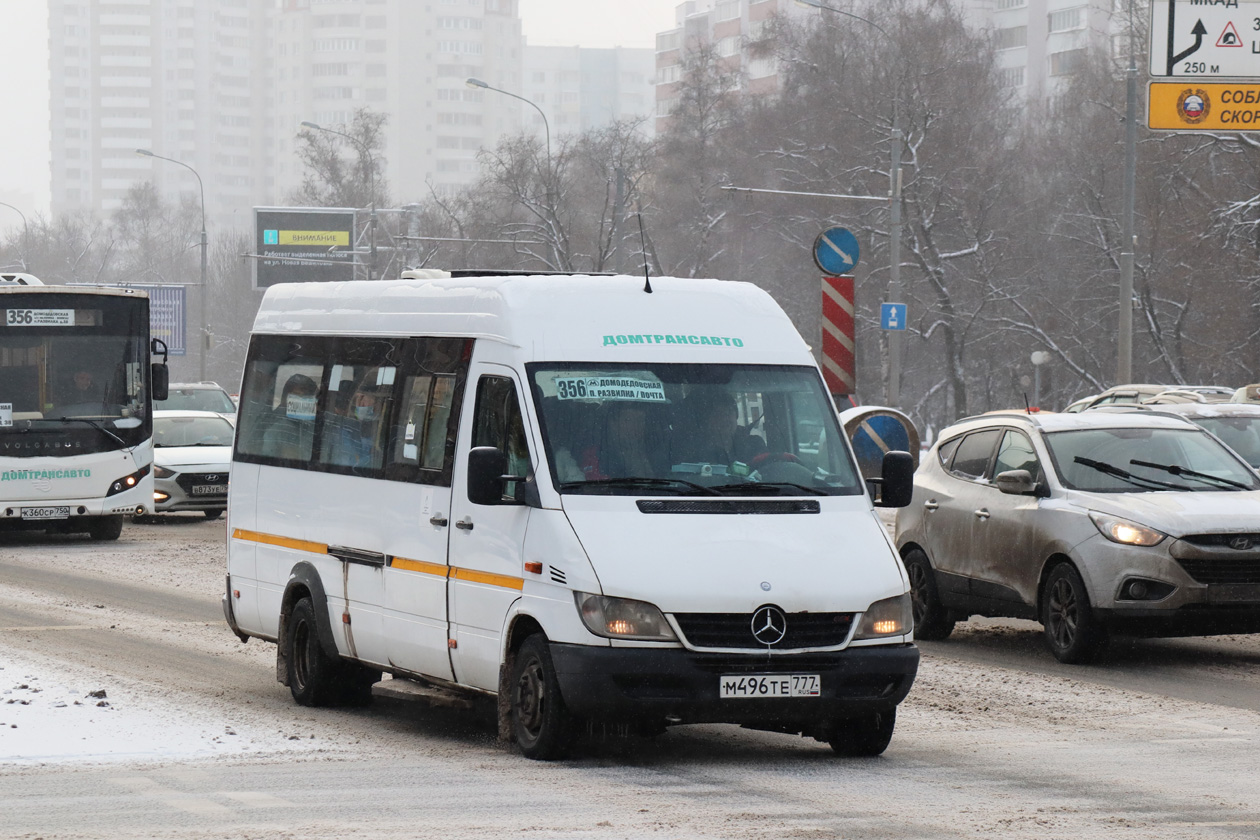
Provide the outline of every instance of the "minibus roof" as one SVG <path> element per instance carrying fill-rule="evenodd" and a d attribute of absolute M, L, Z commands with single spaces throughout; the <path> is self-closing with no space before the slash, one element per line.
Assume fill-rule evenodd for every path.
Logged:
<path fill-rule="evenodd" d="M 454 336 L 494 340 L 523 349 L 527 359 L 603 361 L 711 361 L 768 364 L 814 364 L 810 351 L 783 310 L 765 291 L 750 283 L 688 278 L 652 277 L 652 293 L 645 292 L 643 276 L 527 275 L 283 284 L 268 288 L 254 323 L 255 333 L 408 336 Z"/>

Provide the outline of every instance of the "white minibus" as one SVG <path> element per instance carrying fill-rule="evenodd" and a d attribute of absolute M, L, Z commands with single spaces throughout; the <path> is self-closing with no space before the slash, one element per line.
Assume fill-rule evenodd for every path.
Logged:
<path fill-rule="evenodd" d="M 413 276 L 394 281 L 290 284 L 268 288 L 254 325 L 244 372 L 228 509 L 229 553 L 224 613 L 234 633 L 277 643 L 277 677 L 303 706 L 366 704 L 383 672 L 434 687 L 498 697 L 500 733 L 533 759 L 561 758 L 584 730 L 658 732 L 673 724 L 720 722 L 817 738 L 844 755 L 880 755 L 892 737 L 897 706 L 909 691 L 918 667 L 907 578 L 872 502 L 896 507 L 909 501 L 913 463 L 908 453 L 888 453 L 881 478 L 863 481 L 809 348 L 772 297 L 752 284 L 689 279 L 624 276 Z"/>

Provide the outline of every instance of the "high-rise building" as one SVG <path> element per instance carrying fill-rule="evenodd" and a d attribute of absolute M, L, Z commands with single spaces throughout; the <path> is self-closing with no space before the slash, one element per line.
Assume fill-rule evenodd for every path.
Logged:
<path fill-rule="evenodd" d="M 654 132 L 654 125 L 646 119 L 654 112 L 655 60 L 652 49 L 526 46 L 522 94 L 546 114 L 551 131 L 556 134 L 575 133 L 608 125 L 618 120 L 644 118 L 643 131 L 650 137 Z M 527 103 L 521 103 L 524 125 L 541 135 L 544 129 L 541 114 Z"/>
<path fill-rule="evenodd" d="M 50 54 L 51 208 L 54 214 L 81 211 L 109 212 L 118 208 L 132 185 L 151 179 L 167 198 L 200 197 L 196 175 L 182 167 L 136 155 L 136 149 L 145 149 L 191 166 L 203 181 L 207 216 L 223 225 L 239 221 L 260 191 L 262 138 L 254 128 L 262 121 L 265 82 L 258 70 L 258 46 L 264 43 L 265 8 L 248 0 L 49 0 Z"/>

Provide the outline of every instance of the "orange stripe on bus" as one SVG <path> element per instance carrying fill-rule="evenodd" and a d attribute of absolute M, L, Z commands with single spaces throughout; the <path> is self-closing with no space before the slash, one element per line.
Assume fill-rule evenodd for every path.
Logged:
<path fill-rule="evenodd" d="M 234 539 L 272 545 L 320 554 L 327 554 L 328 545 L 324 544 L 240 529 L 235 529 L 232 535 Z"/>
<path fill-rule="evenodd" d="M 444 565 L 421 561 L 396 556 L 391 558 L 390 567 L 438 576 L 445 578 L 449 573 L 449 567 Z"/>
<path fill-rule="evenodd" d="M 469 569 L 453 568 L 450 575 L 459 580 L 490 585 L 522 591 L 524 582 L 522 578 L 477 571 Z"/>

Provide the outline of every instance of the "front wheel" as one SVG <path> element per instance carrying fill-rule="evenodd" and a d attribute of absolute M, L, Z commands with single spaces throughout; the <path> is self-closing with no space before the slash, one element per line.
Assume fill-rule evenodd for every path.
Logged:
<path fill-rule="evenodd" d="M 1040 612 L 1046 639 L 1053 654 L 1061 662 L 1068 664 L 1081 664 L 1094 660 L 1107 644 L 1108 638 L 1106 630 L 1093 612 L 1084 582 L 1077 570 L 1069 564 L 1063 562 L 1051 571 L 1043 592 Z"/>
<path fill-rule="evenodd" d="M 205 520 L 218 520 L 222 515 L 224 510 L 205 510 L 203 513 Z"/>
<path fill-rule="evenodd" d="M 515 655 L 509 688 L 511 725 L 514 738 L 527 758 L 538 760 L 555 760 L 565 757 L 572 748 L 576 733 L 574 721 L 564 703 L 545 637 L 539 633 L 528 637 Z"/>
<path fill-rule="evenodd" d="M 934 572 L 925 553 L 918 549 L 911 549 L 903 560 L 910 584 L 915 638 L 928 641 L 942 640 L 951 635 L 956 623 L 941 602 Z"/>
<path fill-rule="evenodd" d="M 112 541 L 120 538 L 123 527 L 123 516 L 113 516 L 93 517 L 88 526 L 88 532 L 91 539 L 102 541 Z"/>
<path fill-rule="evenodd" d="M 896 707 L 883 711 L 873 712 L 858 716 L 839 720 L 834 723 L 829 743 L 836 755 L 854 757 L 874 757 L 882 754 L 889 745 L 895 728 L 896 716 Z"/>

